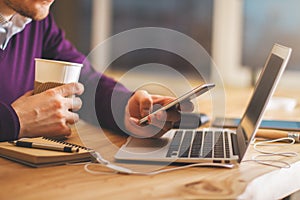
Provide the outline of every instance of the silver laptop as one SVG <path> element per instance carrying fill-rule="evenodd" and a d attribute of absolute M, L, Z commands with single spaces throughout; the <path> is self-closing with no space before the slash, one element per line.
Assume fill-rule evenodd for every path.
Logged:
<path fill-rule="evenodd" d="M 220 128 L 188 129 L 172 129 L 160 138 L 152 139 L 141 139 L 129 137 L 126 142 L 115 155 L 116 161 L 144 161 L 167 162 L 173 162 L 196 163 L 202 162 L 209 163 L 239 163 L 243 158 L 250 142 L 254 137 L 260 123 L 267 104 L 277 85 L 281 76 L 285 69 L 291 54 L 291 48 L 275 44 L 272 49 L 268 57 L 263 70 L 260 75 L 251 99 L 243 116 L 236 130 L 232 130 Z"/>

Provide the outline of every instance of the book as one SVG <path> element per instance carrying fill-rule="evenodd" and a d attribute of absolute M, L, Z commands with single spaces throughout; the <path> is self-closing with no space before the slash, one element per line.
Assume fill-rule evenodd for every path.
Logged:
<path fill-rule="evenodd" d="M 70 143 L 69 139 L 65 140 L 59 140 L 43 137 L 38 137 L 36 138 L 22 138 L 21 141 L 31 142 L 35 143 L 44 144 L 53 144 L 57 146 L 63 146 L 74 147 L 78 149 L 78 152 L 71 152 L 73 153 L 68 152 L 49 150 L 35 148 L 31 148 L 23 147 L 16 146 L 8 142 L 0 142 L 0 156 L 32 167 L 41 167 L 57 165 L 61 165 L 69 163 L 73 163 L 91 161 L 92 157 L 90 153 L 91 149 L 85 147 L 78 144 Z"/>

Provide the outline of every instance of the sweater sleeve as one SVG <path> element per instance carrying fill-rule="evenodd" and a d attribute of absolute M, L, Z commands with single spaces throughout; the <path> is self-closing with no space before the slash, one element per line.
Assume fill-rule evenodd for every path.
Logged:
<path fill-rule="evenodd" d="M 83 67 L 81 73 L 79 81 L 85 86 L 85 92 L 81 97 L 83 101 L 83 106 L 79 112 L 81 118 L 89 122 L 117 131 L 124 130 L 124 119 L 125 107 L 132 94 L 127 88 L 113 79 L 95 70 L 88 59 L 81 53 L 66 39 L 62 30 L 58 28 L 51 14 L 45 21 L 45 32 L 43 56 L 44 58 L 61 60 L 66 61 L 79 63 L 83 63 Z"/>
<path fill-rule="evenodd" d="M 0 103 L 0 141 L 5 141 L 14 140 L 18 138 L 20 127 L 19 121 L 17 115 L 12 107 L 1 102 Z"/>

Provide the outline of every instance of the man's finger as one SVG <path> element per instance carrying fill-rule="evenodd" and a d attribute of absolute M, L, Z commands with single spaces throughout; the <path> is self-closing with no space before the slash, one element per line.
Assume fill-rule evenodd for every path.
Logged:
<path fill-rule="evenodd" d="M 151 96 L 148 92 L 141 90 L 136 93 L 137 96 L 136 96 L 139 102 L 138 101 L 141 117 L 147 116 L 152 110 L 152 102 L 153 104 Z"/>
<path fill-rule="evenodd" d="M 166 121 L 175 122 L 179 121 L 181 116 L 179 112 L 175 109 L 171 109 L 167 111 L 161 111 L 155 114 L 155 118 L 159 121 Z"/>
<path fill-rule="evenodd" d="M 70 109 L 74 111 L 78 111 L 82 106 L 82 100 L 78 97 L 74 97 L 72 98 L 68 98 L 67 97 L 66 102 L 68 109 Z"/>
<path fill-rule="evenodd" d="M 66 97 L 76 94 L 76 95 L 80 95 L 82 94 L 84 90 L 84 86 L 80 83 L 71 83 L 67 84 L 50 89 L 60 94 L 65 97 Z"/>
<path fill-rule="evenodd" d="M 69 112 L 67 116 L 66 117 L 66 122 L 69 124 L 73 124 L 79 121 L 79 115 L 77 113 Z"/>

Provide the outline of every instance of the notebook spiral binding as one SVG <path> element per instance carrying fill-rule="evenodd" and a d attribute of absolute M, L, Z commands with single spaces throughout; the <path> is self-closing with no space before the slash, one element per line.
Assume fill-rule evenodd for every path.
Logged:
<path fill-rule="evenodd" d="M 51 138 L 47 137 L 42 137 L 43 139 L 51 141 L 65 145 L 71 146 L 77 148 L 89 151 L 93 151 L 93 149 L 83 146 L 71 143 L 69 143 L 65 141 Z"/>

